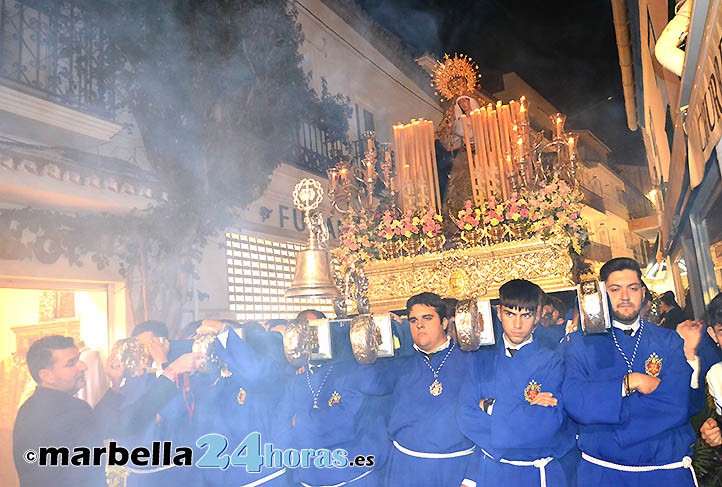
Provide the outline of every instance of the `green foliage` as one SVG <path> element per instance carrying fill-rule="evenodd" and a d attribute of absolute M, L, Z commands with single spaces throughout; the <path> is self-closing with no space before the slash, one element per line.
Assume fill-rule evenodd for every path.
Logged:
<path fill-rule="evenodd" d="M 115 0 L 103 3 L 91 2 L 99 19 L 109 19 L 105 27 L 116 48 L 115 59 L 128 107 L 138 122 L 151 160 L 169 194 L 170 204 L 181 210 L 179 216 L 192 218 L 201 229 L 227 223 L 232 208 L 241 208 L 258 198 L 269 182 L 273 169 L 290 154 L 295 143 L 299 120 L 307 120 L 329 130 L 337 137 L 344 137 L 348 126 L 345 117 L 339 115 L 339 100 L 324 92 L 321 100 L 309 87 L 297 48 L 303 37 L 294 12 L 285 0 L 228 1 Z"/>
<path fill-rule="evenodd" d="M 711 447 L 704 443 L 701 438 L 697 438 L 695 442 L 692 446 L 693 452 L 693 464 L 699 483 L 700 487 L 722 487 L 722 453 L 720 447 Z M 703 423 L 709 418 L 714 418 L 719 424 L 720 419 L 716 413 L 716 409 L 712 398 L 707 392 L 707 400 L 702 411 L 696 415 L 691 419 L 691 423 L 694 430 L 699 437 L 699 431 Z"/>
<path fill-rule="evenodd" d="M 125 216 L 104 215 L 91 224 L 87 218 L 62 218 L 63 253 L 72 264 L 81 261 L 78 253 L 92 255 L 99 265 L 109 264 L 103 250 L 91 250 L 79 239 L 102 235 L 111 242 L 103 249 L 122 261 L 122 273 L 141 275 L 146 286 L 161 302 L 151 317 L 168 320 L 172 326 L 185 299 L 189 275 L 209 237 L 236 221 L 238 211 L 259 197 L 269 184 L 272 171 L 293 153 L 301 119 L 316 125 L 341 141 L 347 136 L 349 110 L 343 97 L 328 94 L 325 84 L 320 98 L 310 87 L 302 68 L 298 47 L 302 37 L 296 11 L 284 0 L 78 0 L 78 4 L 89 14 L 88 22 L 101 25 L 109 36 L 108 79 L 115 78 L 126 110 L 136 119 L 152 169 L 169 197 L 155 208 Z M 163 297 L 164 288 L 173 288 L 174 297 Z M 37 211 L 27 210 L 28 218 L 38 219 Z M 61 221 L 52 215 L 46 215 L 47 221 Z"/>

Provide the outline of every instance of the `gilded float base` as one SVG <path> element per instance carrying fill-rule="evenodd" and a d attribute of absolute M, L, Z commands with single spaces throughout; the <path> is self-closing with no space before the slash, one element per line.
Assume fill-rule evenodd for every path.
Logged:
<path fill-rule="evenodd" d="M 369 283 L 368 294 L 373 312 L 378 313 L 404 309 L 406 301 L 412 295 L 427 291 L 434 292 L 444 297 L 488 299 L 498 298 L 498 288 L 508 280 L 518 278 L 531 280 L 548 292 L 573 289 L 572 267 L 573 263 L 568 240 L 544 241 L 536 239 L 508 242 L 488 246 L 449 250 L 435 253 L 368 262 L 364 267 Z"/>

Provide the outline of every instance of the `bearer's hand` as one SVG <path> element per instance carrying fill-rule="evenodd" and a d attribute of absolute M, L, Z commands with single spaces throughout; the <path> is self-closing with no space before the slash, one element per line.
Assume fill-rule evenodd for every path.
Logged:
<path fill-rule="evenodd" d="M 636 391 L 642 394 L 650 394 L 656 390 L 661 381 L 659 378 L 653 377 L 642 373 L 634 372 L 629 374 L 629 387 L 634 391 Z"/>
<path fill-rule="evenodd" d="M 546 407 L 552 406 L 553 407 L 558 405 L 558 399 L 554 398 L 552 393 L 546 392 L 539 392 L 536 396 L 530 403 L 532 405 L 538 405 Z"/>
<path fill-rule="evenodd" d="M 117 391 L 120 387 L 123 377 L 125 369 L 125 365 L 121 362 L 113 358 L 109 358 L 105 365 L 105 373 L 111 383 L 111 389 Z"/>
<path fill-rule="evenodd" d="M 222 330 L 226 323 L 216 320 L 203 320 L 200 326 L 196 330 L 196 334 L 209 334 L 213 335 L 218 334 Z"/>
<path fill-rule="evenodd" d="M 151 332 L 147 331 L 139 334 L 136 338 L 138 342 L 147 348 L 154 362 L 159 365 L 166 363 L 168 359 L 167 355 L 169 350 L 169 344 L 167 340 L 162 341 Z"/>
<path fill-rule="evenodd" d="M 166 370 L 170 369 L 170 375 L 180 375 L 186 373 L 195 373 L 203 363 L 207 360 L 207 356 L 205 354 L 198 352 L 190 352 L 182 355 L 165 368 Z"/>
<path fill-rule="evenodd" d="M 575 320 L 571 320 L 566 323 L 565 330 L 565 335 L 568 335 L 578 330 L 578 322 L 573 321 Z"/>
<path fill-rule="evenodd" d="M 715 419 L 709 417 L 703 424 L 700 429 L 701 437 L 704 442 L 708 445 L 712 447 L 716 447 L 722 445 L 722 435 L 720 431 L 720 428 Z"/>
<path fill-rule="evenodd" d="M 700 321 L 687 320 L 677 325 L 676 330 L 679 335 L 684 339 L 684 350 L 687 360 L 694 360 L 696 355 L 696 351 L 701 339 L 703 328 L 704 330 L 704 323 Z"/>

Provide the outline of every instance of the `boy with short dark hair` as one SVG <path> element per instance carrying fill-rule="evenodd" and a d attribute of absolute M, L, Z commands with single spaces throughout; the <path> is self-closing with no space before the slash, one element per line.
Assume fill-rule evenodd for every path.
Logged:
<path fill-rule="evenodd" d="M 492 350 L 477 352 L 460 395 L 458 422 L 463 433 L 479 447 L 480 452 L 470 468 L 462 485 L 471 487 L 476 485 L 535 486 L 567 486 L 566 474 L 558 460 L 574 448 L 574 427 L 564 411 L 560 396 L 563 374 L 562 358 L 558 353 L 534 339 L 533 332 L 540 316 L 544 293 L 537 285 L 527 280 L 510 280 L 500 288 L 500 305 L 499 314 L 503 329 L 502 346 Z"/>

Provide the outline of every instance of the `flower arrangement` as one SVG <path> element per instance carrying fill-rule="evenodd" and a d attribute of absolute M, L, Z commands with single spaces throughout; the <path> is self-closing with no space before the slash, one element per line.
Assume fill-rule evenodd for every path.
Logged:
<path fill-rule="evenodd" d="M 512 193 L 511 197 L 504 203 L 504 215 L 506 223 L 519 223 L 523 224 L 531 221 L 537 217 L 537 213 L 531 210 L 530 209 L 527 200 L 524 195 L 517 193 Z"/>
<path fill-rule="evenodd" d="M 367 262 L 369 260 L 378 257 L 378 250 L 376 244 L 376 227 L 373 215 L 365 211 L 358 212 L 351 210 L 341 219 L 339 240 L 341 245 L 332 251 L 333 255 L 338 259 L 341 264 L 350 263 L 351 257 L 355 261 Z"/>
<path fill-rule="evenodd" d="M 582 248 L 588 240 L 588 231 L 587 224 L 581 219 L 582 195 L 578 190 L 573 188 L 565 181 L 561 179 L 555 179 L 529 197 L 529 204 L 536 209 L 536 214 L 533 220 L 532 229 L 536 235 L 545 240 L 557 235 L 563 235 L 570 238 L 572 247 L 575 253 L 582 255 Z"/>
<path fill-rule="evenodd" d="M 417 211 L 415 215 L 412 219 L 412 223 L 416 223 L 423 237 L 431 238 L 439 236 L 442 232 L 442 228 L 441 224 L 443 220 L 442 216 L 434 211 L 435 210 L 429 208 Z"/>
<path fill-rule="evenodd" d="M 506 210 L 504 204 L 493 195 L 492 195 L 483 203 L 482 208 L 483 223 L 487 226 L 496 227 L 502 225 L 505 219 Z"/>
<path fill-rule="evenodd" d="M 478 206 L 474 206 L 471 200 L 466 200 L 464 207 L 457 212 L 457 217 L 454 221 L 458 228 L 463 231 L 472 231 L 480 228 L 482 221 L 482 208 Z"/>
<path fill-rule="evenodd" d="M 393 212 L 388 208 L 381 216 L 379 222 L 376 227 L 376 236 L 379 241 L 382 242 L 390 241 L 398 238 L 402 233 L 401 222 L 399 219 L 395 218 Z"/>
<path fill-rule="evenodd" d="M 586 223 L 581 219 L 582 195 L 562 179 L 554 179 L 536 191 L 513 193 L 505 201 L 493 195 L 479 207 L 468 199 L 452 219 L 461 232 L 461 239 L 467 247 L 535 237 L 547 240 L 563 237 L 570 241 L 573 252 L 580 255 L 588 237 Z M 392 258 L 400 256 L 404 252 L 408 255 L 415 255 L 427 251 L 436 252 L 443 249 L 445 240 L 442 230 L 442 216 L 427 207 L 402 213 L 397 209 L 388 209 L 377 215 L 364 211 L 349 211 L 342 219 L 340 227 L 340 246 L 332 251 L 341 266 L 358 262 L 362 264 L 376 258 Z"/>
<path fill-rule="evenodd" d="M 401 234 L 404 239 L 417 239 L 421 237 L 421 229 L 419 225 L 420 221 L 419 217 L 415 213 L 414 211 L 409 209 L 403 215 L 400 221 L 401 229 Z"/>

